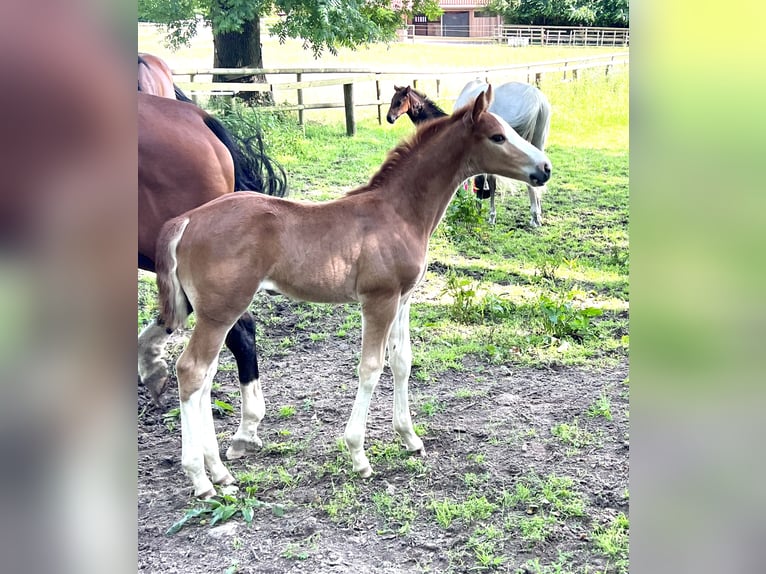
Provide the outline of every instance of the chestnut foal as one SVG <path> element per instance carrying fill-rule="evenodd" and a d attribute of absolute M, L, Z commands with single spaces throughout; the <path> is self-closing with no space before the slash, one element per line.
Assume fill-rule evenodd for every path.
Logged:
<path fill-rule="evenodd" d="M 358 390 L 344 434 L 354 469 L 364 478 L 373 472 L 364 450 L 366 420 L 372 394 L 383 369 L 387 346 L 394 380 L 393 427 L 409 451 L 423 451 L 423 443 L 414 430 L 408 403 L 408 383 L 412 358 L 409 331 L 410 296 L 425 272 L 429 238 L 440 221 L 460 181 L 479 173 L 494 173 L 540 186 L 550 178 L 551 166 L 545 154 L 517 135 L 503 119 L 487 111 L 492 99 L 491 87 L 472 103 L 448 116 L 423 125 L 410 140 L 394 149 L 369 183 L 334 201 L 319 203 L 298 202 L 247 192 L 228 194 L 165 223 L 156 248 L 161 321 L 169 332 L 183 326 L 192 309 L 196 315 L 196 326 L 176 365 L 180 399 L 182 439 L 182 466 L 193 484 L 195 496 L 208 497 L 215 493 L 213 483 L 228 485 L 235 481 L 221 460 L 211 412 L 211 386 L 226 333 L 248 307 L 257 290 L 275 291 L 297 300 L 329 303 L 360 302 L 362 311 L 362 343 Z M 228 459 L 242 457 L 249 448 L 262 445 L 256 431 L 266 409 L 258 378 L 242 386 L 242 420 L 226 454 Z"/>

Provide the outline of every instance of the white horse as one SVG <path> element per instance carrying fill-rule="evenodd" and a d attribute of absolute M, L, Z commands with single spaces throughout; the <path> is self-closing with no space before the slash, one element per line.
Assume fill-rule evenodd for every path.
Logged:
<path fill-rule="evenodd" d="M 540 90 L 529 84 L 518 82 L 510 82 L 498 86 L 494 91 L 494 101 L 488 110 L 500 116 L 520 135 L 541 151 L 544 151 L 550 125 L 551 109 L 550 103 Z M 476 186 L 481 196 L 490 198 L 490 222 L 494 223 L 496 215 L 494 200 L 497 179 L 493 175 L 483 176 L 476 176 Z M 454 109 L 457 110 L 476 98 L 479 93 L 486 91 L 488 84 L 477 79 L 467 83 L 456 100 Z M 542 224 L 541 196 L 545 186 L 535 187 L 527 185 L 530 202 L 531 226 L 536 228 Z"/>

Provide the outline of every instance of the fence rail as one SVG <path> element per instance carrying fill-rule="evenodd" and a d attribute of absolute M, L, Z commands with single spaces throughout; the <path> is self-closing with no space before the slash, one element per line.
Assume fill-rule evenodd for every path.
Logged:
<path fill-rule="evenodd" d="M 270 92 L 283 97 L 294 92 L 296 98 L 283 104 L 261 107 L 266 111 L 297 111 L 299 124 L 303 124 L 305 110 L 344 108 L 347 135 L 354 135 L 356 131 L 354 108 L 377 106 L 377 120 L 382 124 L 383 110 L 391 101 L 382 97 L 383 86 L 392 88 L 395 83 L 408 83 L 417 89 L 424 81 L 434 84 L 435 91 L 429 94 L 433 98 L 454 97 L 468 80 L 476 78 L 495 83 L 516 80 L 539 85 L 544 74 L 561 74 L 563 80 L 577 80 L 579 70 L 603 68 L 607 75 L 614 66 L 625 66 L 629 64 L 629 52 L 622 52 L 590 57 L 563 59 L 535 63 L 506 66 L 469 68 L 457 71 L 452 68 L 424 70 L 380 70 L 349 68 L 240 68 L 173 69 L 175 83 L 195 100 L 201 95 L 230 96 L 245 92 Z M 212 82 L 212 75 L 239 77 L 267 76 L 267 82 Z M 343 87 L 343 101 L 322 102 L 316 100 L 335 92 L 332 88 Z M 304 101 L 305 91 L 313 90 L 315 96 L 311 102 Z M 295 77 L 285 81 L 268 81 L 268 76 L 281 78 L 286 75 Z"/>

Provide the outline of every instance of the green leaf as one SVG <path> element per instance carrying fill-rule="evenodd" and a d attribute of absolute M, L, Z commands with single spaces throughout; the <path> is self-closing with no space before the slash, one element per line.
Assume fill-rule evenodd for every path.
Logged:
<path fill-rule="evenodd" d="M 208 508 L 200 507 L 199 508 L 189 509 L 186 513 L 180 520 L 175 523 L 166 531 L 166 535 L 171 535 L 176 533 L 182 529 L 183 527 L 190 519 L 198 517 L 201 515 L 210 511 Z"/>

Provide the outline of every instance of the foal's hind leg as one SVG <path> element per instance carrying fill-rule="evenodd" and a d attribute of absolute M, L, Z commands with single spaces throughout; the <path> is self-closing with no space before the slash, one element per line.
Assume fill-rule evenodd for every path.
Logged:
<path fill-rule="evenodd" d="M 394 385 L 393 427 L 404 443 L 409 451 L 418 451 L 424 454 L 424 446 L 422 440 L 416 435 L 410 413 L 408 391 L 408 383 L 411 370 L 412 356 L 409 327 L 409 316 L 410 304 L 408 300 L 402 304 L 393 325 L 388 341 L 391 368 L 393 373 Z"/>
<path fill-rule="evenodd" d="M 213 484 L 205 473 L 205 464 L 210 469 L 213 480 L 220 484 L 231 484 L 234 480 L 220 459 L 217 440 L 213 424 L 210 397 L 212 379 L 216 371 L 218 358 L 228 327 L 206 321 L 198 315 L 197 324 L 186 348 L 180 356 L 176 364 L 179 391 L 181 418 L 182 450 L 182 465 L 187 475 L 192 482 L 195 496 L 207 498 L 215 494 Z"/>
<path fill-rule="evenodd" d="M 241 422 L 226 453 L 226 457 L 230 460 L 242 457 L 248 452 L 262 446 L 262 441 L 257 435 L 258 426 L 265 413 L 265 404 L 261 388 L 255 346 L 255 323 L 251 313 L 244 313 L 230 331 L 226 339 L 226 345 L 232 352 L 237 362 L 240 382 L 241 400 Z"/>
<path fill-rule="evenodd" d="M 546 186 L 534 187 L 527 185 L 528 193 L 530 201 L 530 212 L 531 216 L 530 223 L 530 227 L 538 227 L 542 225 L 542 215 L 541 202 L 542 194 Z"/>
<path fill-rule="evenodd" d="M 353 470 L 365 478 L 372 474 L 372 469 L 364 450 L 365 428 L 371 397 L 382 372 L 384 363 L 385 344 L 398 307 L 398 296 L 365 300 L 362 306 L 362 347 L 359 371 L 359 385 L 351 414 L 346 426 L 344 437 L 351 456 Z"/>
<path fill-rule="evenodd" d="M 170 335 L 164 325 L 160 324 L 157 318 L 142 330 L 138 338 L 138 374 L 142 383 L 146 386 L 152 400 L 156 405 L 160 406 L 160 398 L 166 389 L 168 382 L 168 368 L 164 356 L 165 347 Z"/>

